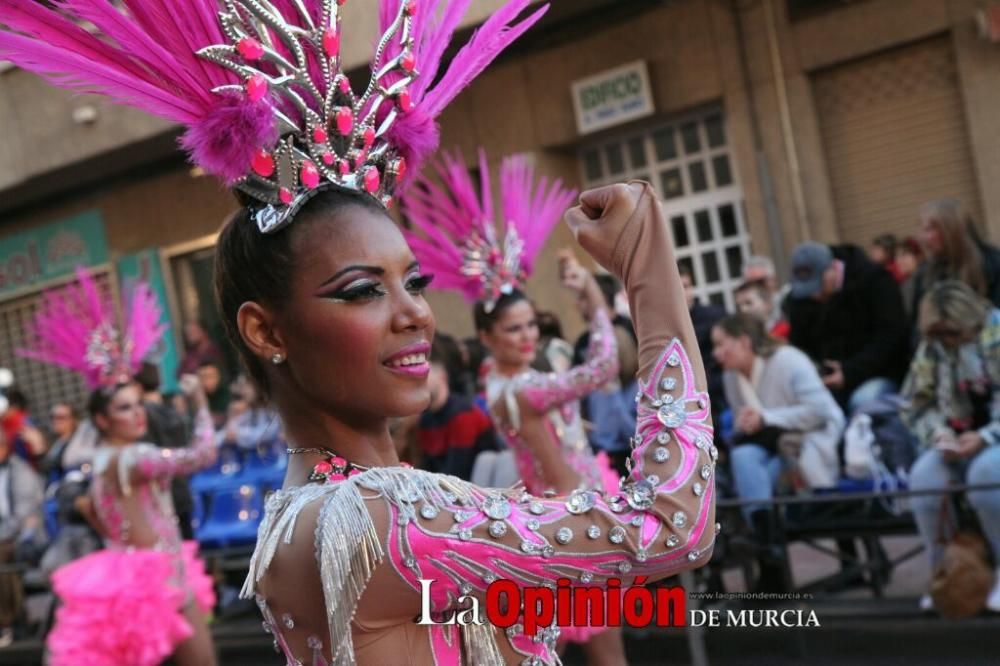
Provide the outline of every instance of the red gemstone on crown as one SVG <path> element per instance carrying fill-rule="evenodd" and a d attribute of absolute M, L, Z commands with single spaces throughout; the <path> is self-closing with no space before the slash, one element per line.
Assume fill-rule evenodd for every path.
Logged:
<path fill-rule="evenodd" d="M 366 150 L 370 148 L 373 144 L 375 139 L 375 130 L 370 127 L 366 127 L 363 133 L 363 145 Z"/>
<path fill-rule="evenodd" d="M 407 113 L 412 110 L 412 101 L 408 90 L 404 89 L 399 91 L 396 97 L 397 104 L 402 112 Z"/>
<path fill-rule="evenodd" d="M 283 187 L 279 189 L 279 197 L 280 201 L 286 205 L 289 205 L 293 200 L 293 196 L 291 191 L 287 187 Z"/>
<path fill-rule="evenodd" d="M 417 4 L 415 0 L 407 0 L 404 6 L 404 10 L 407 15 L 412 16 L 415 14 Z"/>
<path fill-rule="evenodd" d="M 327 143 L 328 137 L 326 130 L 320 127 L 316 127 L 313 131 L 313 139 L 314 143 L 319 144 Z"/>
<path fill-rule="evenodd" d="M 394 165 L 394 169 L 397 179 L 402 179 L 406 172 L 407 168 L 407 164 L 405 158 L 400 158 L 395 161 Z"/>
<path fill-rule="evenodd" d="M 335 158 L 334 154 L 328 151 L 323 153 L 322 157 L 322 161 L 328 166 L 334 165 Z"/>
<path fill-rule="evenodd" d="M 263 75 L 259 74 L 255 74 L 250 77 L 246 84 L 247 93 L 250 100 L 256 102 L 261 100 L 266 95 L 268 88 L 267 82 Z"/>
<path fill-rule="evenodd" d="M 366 158 L 366 153 L 363 151 L 356 155 L 354 161 L 355 169 L 359 169 L 364 163 Z"/>
<path fill-rule="evenodd" d="M 347 94 L 351 93 L 351 88 L 349 79 L 345 76 L 341 75 L 338 79 L 337 84 L 342 93 Z"/>
<path fill-rule="evenodd" d="M 340 456 L 335 456 L 328 461 L 339 471 L 343 471 L 346 467 L 348 463 L 346 459 Z"/>
<path fill-rule="evenodd" d="M 303 161 L 300 173 L 300 178 L 303 185 L 310 189 L 315 188 L 319 183 L 320 178 L 319 173 L 315 165 L 310 161 Z"/>
<path fill-rule="evenodd" d="M 335 28 L 328 28 L 324 33 L 322 39 L 322 46 L 328 57 L 333 58 L 339 56 L 340 44 L 340 34 Z"/>
<path fill-rule="evenodd" d="M 364 173 L 363 182 L 365 191 L 373 195 L 379 189 L 380 183 L 380 176 L 376 167 L 368 167 Z"/>
<path fill-rule="evenodd" d="M 274 174 L 275 167 L 275 163 L 273 158 L 270 153 L 263 149 L 259 149 L 254 155 L 252 159 L 251 167 L 254 172 L 263 177 L 269 177 Z"/>
<path fill-rule="evenodd" d="M 261 58 L 264 54 L 264 49 L 260 42 L 250 37 L 246 37 L 239 40 L 237 44 L 237 50 L 244 59 L 248 61 L 255 61 Z"/>
<path fill-rule="evenodd" d="M 407 50 L 402 55 L 400 62 L 400 64 L 406 72 L 411 73 L 414 71 L 416 63 L 416 58 L 412 51 Z"/>
<path fill-rule="evenodd" d="M 353 129 L 354 118 L 351 109 L 344 107 L 338 107 L 335 112 L 335 115 L 338 131 L 342 135 L 346 136 L 350 134 Z"/>
<path fill-rule="evenodd" d="M 340 159 L 338 166 L 338 170 L 342 176 L 347 176 L 350 172 L 350 166 L 349 162 L 345 159 Z"/>
<path fill-rule="evenodd" d="M 314 465 L 313 472 L 318 475 L 326 475 L 330 474 L 333 470 L 332 465 L 328 462 L 324 461 L 318 463 Z"/>

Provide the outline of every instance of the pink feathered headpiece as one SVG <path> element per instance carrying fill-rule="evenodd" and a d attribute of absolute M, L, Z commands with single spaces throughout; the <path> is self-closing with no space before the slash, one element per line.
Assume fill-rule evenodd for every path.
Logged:
<path fill-rule="evenodd" d="M 18 355 L 69 369 L 81 375 L 92 389 L 130 381 L 146 356 L 159 340 L 166 327 L 160 324 L 161 311 L 155 295 L 146 283 L 138 282 L 133 287 L 126 314 L 126 326 L 123 332 L 116 325 L 115 309 L 111 299 L 103 296 L 93 277 L 84 268 L 77 268 L 77 283 L 45 293 L 42 304 L 25 336 L 32 346 L 16 350 Z"/>
<path fill-rule="evenodd" d="M 478 29 L 443 74 L 438 72 L 441 60 L 472 0 L 379 0 L 380 36 L 376 46 L 370 81 L 361 95 L 356 95 L 344 72 L 341 57 L 340 7 L 346 0 L 222 0 L 181 0 L 61 0 L 47 4 L 33 0 L 4 0 L 0 18 L 0 57 L 41 75 L 60 86 L 105 96 L 186 126 L 181 142 L 195 163 L 256 200 L 254 219 L 263 233 L 280 229 L 306 201 L 327 184 L 368 192 L 388 207 L 408 168 L 412 171 L 437 145 L 436 117 L 492 60 L 544 14 L 547 4 L 515 23 L 532 0 L 510 0 Z M 92 24 L 97 31 L 84 30 L 80 23 Z"/>
<path fill-rule="evenodd" d="M 503 158 L 500 171 L 501 225 L 497 229 L 491 192 L 490 175 L 485 151 L 479 150 L 480 181 L 477 187 L 460 157 L 446 154 L 435 168 L 439 180 L 421 176 L 404 194 L 401 205 L 404 216 L 415 228 L 403 231 L 423 269 L 435 274 L 435 288 L 458 291 L 469 301 L 483 300 L 489 312 L 502 294 L 521 287 L 532 271 L 535 260 L 554 226 L 575 199 L 577 192 L 564 187 L 559 179 L 551 183 L 543 176 L 536 184 L 534 169 L 522 155 Z"/>

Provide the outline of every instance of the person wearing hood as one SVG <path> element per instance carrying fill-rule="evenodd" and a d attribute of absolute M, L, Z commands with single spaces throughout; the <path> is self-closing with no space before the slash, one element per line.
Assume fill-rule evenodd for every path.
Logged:
<path fill-rule="evenodd" d="M 899 287 L 889 272 L 869 259 L 862 248 L 849 244 L 833 246 L 808 241 L 798 246 L 791 256 L 791 290 L 789 299 L 790 343 L 803 351 L 817 364 L 825 384 L 848 414 L 861 404 L 897 389 L 908 365 L 908 324 Z"/>

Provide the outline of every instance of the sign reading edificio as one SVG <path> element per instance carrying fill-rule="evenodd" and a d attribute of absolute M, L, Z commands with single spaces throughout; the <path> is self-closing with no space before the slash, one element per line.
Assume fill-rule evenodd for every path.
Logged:
<path fill-rule="evenodd" d="M 645 61 L 636 61 L 572 83 L 572 90 L 578 130 L 580 134 L 585 134 L 653 114 L 654 108 L 647 67 Z"/>

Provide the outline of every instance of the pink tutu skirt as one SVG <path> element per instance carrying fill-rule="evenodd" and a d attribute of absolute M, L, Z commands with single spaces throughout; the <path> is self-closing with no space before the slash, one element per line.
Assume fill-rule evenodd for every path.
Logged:
<path fill-rule="evenodd" d="M 182 611 L 189 590 L 194 601 L 203 612 L 208 612 L 216 603 L 212 580 L 206 573 L 203 562 L 197 558 L 197 543 L 185 541 L 182 552 L 186 577 L 186 591 L 175 587 L 176 567 L 170 554 L 148 549 L 130 551 L 104 550 L 89 555 L 59 568 L 52 576 L 53 588 L 63 604 L 57 610 L 55 624 L 47 639 L 52 666 L 156 666 L 172 654 L 178 645 L 194 633 Z"/>

